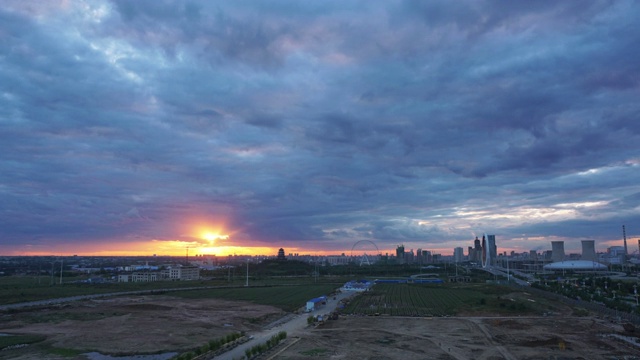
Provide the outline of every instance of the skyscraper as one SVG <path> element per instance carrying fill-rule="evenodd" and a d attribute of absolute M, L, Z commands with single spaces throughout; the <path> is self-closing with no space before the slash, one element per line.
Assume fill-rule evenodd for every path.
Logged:
<path fill-rule="evenodd" d="M 564 247 L 564 241 L 553 241 L 551 242 L 552 246 L 552 256 L 551 260 L 554 262 L 559 262 L 563 261 L 565 256 Z"/>
<path fill-rule="evenodd" d="M 486 237 L 483 235 L 481 243 L 482 250 L 481 261 L 482 267 L 487 267 L 487 258 L 489 253 L 487 251 Z"/>
<path fill-rule="evenodd" d="M 476 235 L 474 242 L 474 246 L 473 247 L 469 247 L 469 261 L 480 263 L 482 262 L 482 246 L 480 241 Z"/>
<path fill-rule="evenodd" d="M 398 245 L 396 251 L 396 261 L 399 263 L 403 263 L 405 262 L 404 249 L 404 245 Z"/>
<path fill-rule="evenodd" d="M 454 249 L 454 261 L 456 262 L 460 262 L 464 261 L 464 255 L 463 248 L 461 247 L 457 247 L 455 248 Z"/>
<path fill-rule="evenodd" d="M 489 250 L 491 254 L 490 256 L 490 260 L 489 264 L 493 266 L 496 262 L 497 256 L 497 246 L 495 240 L 495 235 L 487 235 L 487 245 Z"/>
<path fill-rule="evenodd" d="M 495 265 L 497 257 L 497 247 L 495 241 L 495 235 L 488 235 L 484 234 L 482 238 L 482 266 L 486 268 Z"/>

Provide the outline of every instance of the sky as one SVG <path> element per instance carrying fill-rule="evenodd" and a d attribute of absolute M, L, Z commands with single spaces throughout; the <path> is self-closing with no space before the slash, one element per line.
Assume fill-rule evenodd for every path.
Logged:
<path fill-rule="evenodd" d="M 0 255 L 61 254 L 109 255 L 275 253 L 282 246 L 286 253 L 392 252 L 399 245 L 450 254 L 455 246 L 470 247 L 477 235 L 495 234 L 498 251 L 551 250 L 551 241 L 565 241 L 566 252 L 580 252 L 580 240 L 595 239 L 598 252 L 622 243 L 624 224 L 631 252 L 637 252 L 640 221 L 640 4 L 635 1 L 163 1 L 45 1 L 5 0 L 0 8 Z"/>

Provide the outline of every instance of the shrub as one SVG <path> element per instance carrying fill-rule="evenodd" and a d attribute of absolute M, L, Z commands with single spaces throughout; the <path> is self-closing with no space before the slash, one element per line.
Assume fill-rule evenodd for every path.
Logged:
<path fill-rule="evenodd" d="M 588 310 L 587 310 L 583 308 L 577 307 L 573 309 L 573 311 L 572 315 L 575 316 L 580 316 L 580 317 L 584 316 L 588 316 L 589 314 Z"/>

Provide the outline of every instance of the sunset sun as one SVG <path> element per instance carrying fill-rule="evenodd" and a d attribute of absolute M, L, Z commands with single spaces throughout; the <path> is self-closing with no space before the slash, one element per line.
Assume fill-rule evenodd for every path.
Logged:
<path fill-rule="evenodd" d="M 229 236 L 227 235 L 222 235 L 210 232 L 205 232 L 202 237 L 211 243 L 213 243 L 217 240 L 224 240 L 228 239 Z"/>

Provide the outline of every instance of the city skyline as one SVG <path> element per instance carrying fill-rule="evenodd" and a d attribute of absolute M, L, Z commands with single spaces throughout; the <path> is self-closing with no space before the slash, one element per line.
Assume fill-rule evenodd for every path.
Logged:
<path fill-rule="evenodd" d="M 566 252 L 579 251 L 581 240 L 595 240 L 597 251 L 622 244 L 623 224 L 632 254 L 640 237 L 640 48 L 640 4 L 630 1 L 538 2 L 466 1 L 456 2 L 366 1 L 278 2 L 36 1 L 9 0 L 0 8 L 0 229 L 0 255 L 150 255 L 274 253 L 282 246 L 289 252 L 331 254 L 346 252 L 359 240 L 375 241 L 381 252 L 393 252 L 397 244 L 449 254 L 485 233 L 495 235 L 499 249 L 521 252 L 551 250 L 551 241 L 565 241 Z"/>

